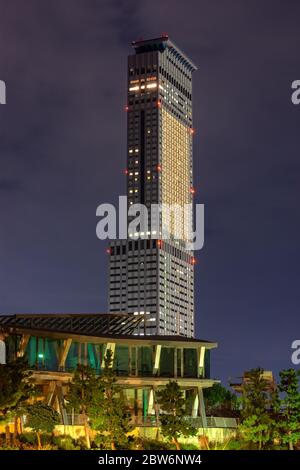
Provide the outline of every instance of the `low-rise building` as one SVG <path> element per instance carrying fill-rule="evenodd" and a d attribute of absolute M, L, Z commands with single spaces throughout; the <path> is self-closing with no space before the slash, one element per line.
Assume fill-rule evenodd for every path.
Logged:
<path fill-rule="evenodd" d="M 210 351 L 218 345 L 214 342 L 178 336 L 144 336 L 136 334 L 143 317 L 126 314 L 21 314 L 0 316 L 0 331 L 2 342 L 5 346 L 5 361 L 11 361 L 18 357 L 26 356 L 32 374 L 31 377 L 46 402 L 60 412 L 63 425 L 73 424 L 75 418 L 65 412 L 65 396 L 74 372 L 79 364 L 91 366 L 99 375 L 103 370 L 105 353 L 109 348 L 113 354 L 113 369 L 128 405 L 128 409 L 137 425 L 157 425 L 159 418 L 159 407 L 156 401 L 156 390 L 164 386 L 171 380 L 177 380 L 186 398 L 187 415 L 195 418 L 200 417 L 203 427 L 207 427 L 207 421 L 203 397 L 203 389 L 211 386 L 217 381 L 210 379 Z"/>

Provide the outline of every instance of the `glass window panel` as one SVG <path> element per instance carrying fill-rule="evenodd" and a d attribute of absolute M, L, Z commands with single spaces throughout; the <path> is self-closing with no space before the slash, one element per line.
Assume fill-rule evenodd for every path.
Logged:
<path fill-rule="evenodd" d="M 138 347 L 138 371 L 139 375 L 144 376 L 148 376 L 152 375 L 153 371 L 153 349 L 150 347 Z"/>
<path fill-rule="evenodd" d="M 71 371 L 76 369 L 78 365 L 79 344 L 80 343 L 74 342 L 72 342 L 66 359 L 65 368 L 66 370 L 70 370 Z"/>
<path fill-rule="evenodd" d="M 114 361 L 114 370 L 116 371 L 117 375 L 128 375 L 129 373 L 129 347 L 127 346 L 121 346 L 117 345 L 116 347 Z"/>
<path fill-rule="evenodd" d="M 59 342 L 61 341 L 52 339 L 46 338 L 45 337 L 44 344 L 44 365 L 45 369 L 55 371 L 53 370 L 58 370 L 58 353 L 60 346 Z"/>
<path fill-rule="evenodd" d="M 174 348 L 163 348 L 161 349 L 160 368 L 160 376 L 168 376 L 173 377 L 174 375 Z"/>
<path fill-rule="evenodd" d="M 26 356 L 28 363 L 31 368 L 35 368 L 36 366 L 36 342 L 37 338 L 33 336 L 31 336 L 28 343 L 26 350 Z"/>
<path fill-rule="evenodd" d="M 184 377 L 197 377 L 197 353 L 196 349 L 184 349 Z"/>

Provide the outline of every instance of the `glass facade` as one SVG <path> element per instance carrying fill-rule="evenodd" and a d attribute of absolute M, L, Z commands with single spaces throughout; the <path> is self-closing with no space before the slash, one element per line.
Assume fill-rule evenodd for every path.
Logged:
<path fill-rule="evenodd" d="M 154 376 L 159 377 L 180 378 L 197 378 L 200 370 L 200 378 L 209 378 L 209 350 L 205 351 L 204 367 L 198 368 L 198 348 L 181 347 L 175 348 L 162 345 L 158 363 L 154 370 L 156 347 L 148 345 L 115 344 L 113 358 L 113 368 L 117 376 L 146 377 Z M 79 364 L 89 366 L 95 370 L 97 374 L 101 374 L 107 344 L 103 343 L 80 342 L 72 341 L 68 349 L 64 363 L 60 366 L 60 357 L 65 345 L 64 340 L 59 339 L 30 336 L 26 347 L 25 354 L 31 369 L 54 371 L 60 371 L 73 372 Z M 9 336 L 6 340 L 7 356 L 8 360 L 13 360 L 20 343 L 20 336 Z"/>
<path fill-rule="evenodd" d="M 160 367 L 159 371 L 159 375 L 163 377 L 174 377 L 174 348 L 167 348 L 163 347 L 161 351 Z"/>

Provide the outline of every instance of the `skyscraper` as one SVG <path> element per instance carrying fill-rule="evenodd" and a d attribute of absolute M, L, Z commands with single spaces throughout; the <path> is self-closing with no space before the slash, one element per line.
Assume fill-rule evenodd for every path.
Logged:
<path fill-rule="evenodd" d="M 192 251 L 187 248 L 187 240 L 192 228 L 192 216 L 188 219 L 184 219 L 179 212 L 151 214 L 151 206 L 155 204 L 184 206 L 193 202 L 193 181 L 192 140 L 193 136 L 192 113 L 192 74 L 197 68 L 178 47 L 172 43 L 166 34 L 161 37 L 149 40 L 141 40 L 132 43 L 135 53 L 128 58 L 127 135 L 127 194 L 129 207 L 137 203 L 143 204 L 148 208 L 149 230 L 130 234 L 128 240 L 117 240 L 110 243 L 109 312 L 126 312 L 137 315 L 144 315 L 144 326 L 140 333 L 147 334 L 182 335 L 193 338 L 194 332 L 194 259 Z M 162 239 L 163 229 L 169 224 L 169 234 L 167 238 Z M 133 240 L 137 235 L 142 238 Z"/>

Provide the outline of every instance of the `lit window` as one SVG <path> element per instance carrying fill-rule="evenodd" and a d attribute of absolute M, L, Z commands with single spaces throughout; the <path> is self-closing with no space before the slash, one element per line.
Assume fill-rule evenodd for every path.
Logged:
<path fill-rule="evenodd" d="M 133 87 L 129 87 L 129 91 L 135 91 L 139 90 L 139 86 L 131 86 Z"/>
<path fill-rule="evenodd" d="M 150 83 L 148 84 L 147 85 L 147 89 L 152 89 L 157 87 L 157 84 L 155 83 Z"/>

